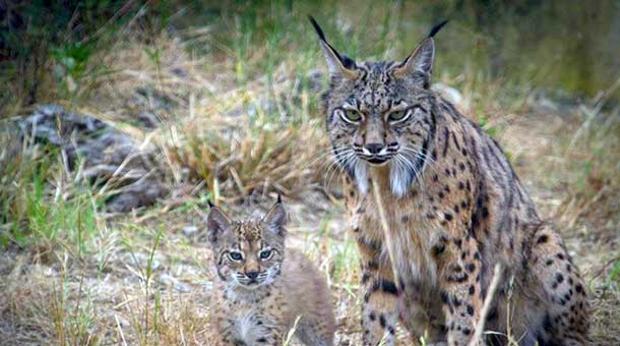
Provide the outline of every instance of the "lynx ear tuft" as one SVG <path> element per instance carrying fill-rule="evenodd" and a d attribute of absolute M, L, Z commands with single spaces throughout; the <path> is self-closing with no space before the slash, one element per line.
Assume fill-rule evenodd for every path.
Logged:
<path fill-rule="evenodd" d="M 433 37 L 446 25 L 448 21 L 444 20 L 431 29 L 428 35 L 404 61 L 400 65 L 395 68 L 394 73 L 395 76 L 403 78 L 413 78 L 416 84 L 420 84 L 422 87 L 426 88 L 430 87 L 430 78 L 431 78 L 435 52 L 435 46 Z"/>
<path fill-rule="evenodd" d="M 433 27 L 429 32 L 428 36 L 427 37 L 431 38 L 435 36 L 449 21 L 450 20 L 444 20 L 434 26 Z"/>
<path fill-rule="evenodd" d="M 332 77 L 338 77 L 350 79 L 356 78 L 358 74 L 355 62 L 351 59 L 343 55 L 339 54 L 337 50 L 332 46 L 328 42 L 322 29 L 312 16 L 308 16 L 308 18 L 316 32 L 319 38 L 320 44 L 328 65 L 328 69 Z"/>

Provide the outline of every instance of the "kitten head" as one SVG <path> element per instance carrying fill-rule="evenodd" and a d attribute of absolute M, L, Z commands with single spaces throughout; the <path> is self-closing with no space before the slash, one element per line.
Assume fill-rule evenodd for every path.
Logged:
<path fill-rule="evenodd" d="M 284 227 L 286 219 L 286 213 L 280 199 L 265 216 L 259 219 L 235 220 L 231 219 L 216 207 L 212 207 L 208 216 L 208 238 L 214 254 L 217 272 L 221 279 L 234 285 L 250 289 L 269 284 L 280 274 L 280 270 L 284 256 L 284 244 L 286 232 Z"/>
<path fill-rule="evenodd" d="M 326 113 L 327 127 L 336 161 L 356 180 L 359 189 L 364 193 L 367 191 L 368 171 L 371 167 L 387 165 L 390 170 L 390 183 L 393 194 L 400 197 L 407 193 L 410 186 L 423 169 L 429 152 L 430 141 L 434 132 L 434 119 L 431 113 L 434 107 L 434 95 L 429 88 L 435 49 L 433 36 L 446 22 L 436 26 L 409 56 L 402 61 L 357 62 L 337 52 L 335 48 L 328 43 L 323 32 L 314 19 L 309 18 L 319 37 L 320 45 L 326 59 L 331 79 L 329 90 L 323 95 L 323 109 Z"/>

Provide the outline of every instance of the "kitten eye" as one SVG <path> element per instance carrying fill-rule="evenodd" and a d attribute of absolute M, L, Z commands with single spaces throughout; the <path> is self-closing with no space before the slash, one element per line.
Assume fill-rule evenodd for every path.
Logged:
<path fill-rule="evenodd" d="M 260 259 L 265 260 L 269 259 L 272 255 L 273 253 L 271 249 L 266 249 L 268 250 L 262 250 L 259 255 Z"/>
<path fill-rule="evenodd" d="M 236 251 L 234 252 L 229 252 L 229 256 L 231 260 L 236 261 L 241 261 L 243 257 L 241 253 Z"/>
<path fill-rule="evenodd" d="M 388 120 L 392 123 L 398 123 L 406 121 L 411 115 L 413 113 L 413 109 L 405 109 L 407 110 L 397 111 L 391 112 L 388 116 Z"/>
<path fill-rule="evenodd" d="M 336 110 L 336 111 L 341 118 L 346 122 L 350 123 L 355 124 L 359 123 L 362 119 L 362 118 L 361 114 L 357 111 L 350 109 L 344 110 L 340 109 Z"/>

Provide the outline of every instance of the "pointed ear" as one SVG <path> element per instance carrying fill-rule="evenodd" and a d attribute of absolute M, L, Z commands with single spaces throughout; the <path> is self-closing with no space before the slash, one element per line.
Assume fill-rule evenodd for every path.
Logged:
<path fill-rule="evenodd" d="M 355 62 L 351 59 L 338 53 L 327 41 L 323 31 L 313 17 L 309 15 L 309 19 L 319 37 L 320 45 L 327 62 L 329 72 L 332 77 L 341 77 L 349 79 L 353 79 L 357 77 L 358 73 L 355 68 Z"/>
<path fill-rule="evenodd" d="M 263 223 L 266 224 L 269 229 L 275 232 L 280 235 L 284 234 L 284 227 L 286 223 L 287 215 L 282 202 L 281 201 L 280 196 L 278 196 L 278 201 L 274 205 L 267 213 L 262 220 Z"/>
<path fill-rule="evenodd" d="M 430 79 L 432 72 L 432 68 L 434 60 L 435 48 L 433 37 L 448 23 L 448 20 L 444 20 L 432 27 L 426 39 L 423 40 L 418 46 L 400 65 L 395 68 L 394 73 L 395 77 L 408 78 L 412 78 L 416 84 L 420 84 L 425 88 L 430 88 Z"/>
<path fill-rule="evenodd" d="M 395 68 L 394 73 L 395 77 L 408 78 L 412 78 L 419 79 L 425 88 L 429 88 L 435 50 L 433 37 L 428 37 L 421 42 L 418 46 L 400 65 Z"/>
<path fill-rule="evenodd" d="M 218 239 L 221 237 L 222 233 L 226 231 L 230 226 L 231 221 L 218 207 L 212 206 L 207 218 L 208 236 L 208 240 L 212 243 L 217 243 Z"/>

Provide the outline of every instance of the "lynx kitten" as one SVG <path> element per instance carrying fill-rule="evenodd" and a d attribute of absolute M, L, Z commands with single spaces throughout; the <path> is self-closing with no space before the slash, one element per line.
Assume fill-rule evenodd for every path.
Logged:
<path fill-rule="evenodd" d="M 213 250 L 219 280 L 215 283 L 212 301 L 213 321 L 218 331 L 218 345 L 280 345 L 297 320 L 295 334 L 305 345 L 332 345 L 335 328 L 335 323 L 328 290 L 326 283 L 319 272 L 302 253 L 284 247 L 286 232 L 284 225 L 287 216 L 280 199 L 262 219 L 231 220 L 218 207 L 212 207 L 208 217 L 208 237 Z"/>

